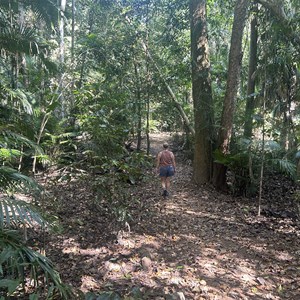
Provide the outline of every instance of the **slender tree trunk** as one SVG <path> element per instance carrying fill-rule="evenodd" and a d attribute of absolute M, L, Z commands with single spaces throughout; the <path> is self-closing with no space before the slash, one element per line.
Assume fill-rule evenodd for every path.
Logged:
<path fill-rule="evenodd" d="M 63 78 L 65 57 L 64 56 L 65 52 L 64 33 L 64 28 L 65 24 L 64 20 L 65 16 L 64 16 L 66 5 L 66 0 L 61 0 L 60 5 L 60 23 L 59 27 L 60 35 L 60 46 L 59 50 L 60 50 L 60 69 L 61 76 L 59 84 L 60 88 L 60 92 L 61 112 L 61 117 L 64 118 L 65 116 L 65 101 L 63 93 L 63 85 L 64 87 Z"/>
<path fill-rule="evenodd" d="M 75 0 L 72 0 L 72 21 L 71 38 L 71 63 L 74 64 L 74 54 L 75 38 Z"/>
<path fill-rule="evenodd" d="M 16 59 L 15 55 L 11 54 L 10 57 L 10 63 L 11 61 L 10 70 L 10 76 L 11 86 L 13 89 L 17 88 L 16 80 L 15 76 L 16 64 Z M 13 31 L 13 14 L 13 10 L 11 7 L 11 3 L 9 0 L 9 17 L 10 21 L 9 26 L 10 26 L 10 30 Z"/>
<path fill-rule="evenodd" d="M 146 107 L 147 111 L 146 124 L 146 133 L 147 149 L 147 155 L 151 154 L 150 153 L 150 91 L 148 88 L 147 95 L 147 109 Z"/>
<path fill-rule="evenodd" d="M 50 113 L 45 113 L 41 122 L 40 127 L 37 138 L 36 144 L 39 146 L 41 141 L 42 136 L 45 129 L 45 128 L 50 116 Z M 32 171 L 35 176 L 36 173 L 36 168 L 37 158 L 37 154 L 36 152 L 33 160 Z"/>
<path fill-rule="evenodd" d="M 60 29 L 59 27 L 60 33 L 60 61 L 62 65 L 64 62 L 65 42 L 64 44 L 64 30 L 65 22 L 64 20 L 65 16 L 64 16 L 66 5 L 66 0 L 61 0 L 60 7 Z"/>
<path fill-rule="evenodd" d="M 262 134 L 262 147 L 261 152 L 262 150 L 261 157 L 260 177 L 259 183 L 259 187 L 258 204 L 258 216 L 262 215 L 261 214 L 262 199 L 263 185 L 264 172 L 265 158 L 265 120 L 266 100 L 266 85 L 264 85 L 263 107 L 262 116 L 263 123 Z M 265 81 L 266 79 L 266 73 L 265 75 Z"/>
<path fill-rule="evenodd" d="M 150 66 L 149 68 L 150 63 L 150 59 L 151 57 L 149 51 L 149 6 L 147 3 L 147 10 L 146 29 L 146 33 L 147 31 L 145 43 L 142 41 L 143 42 L 145 47 L 144 47 L 146 55 L 146 68 L 147 88 L 146 109 L 147 113 L 146 118 L 146 130 L 147 150 L 147 155 L 151 154 L 150 153 L 150 93 L 151 81 Z"/>
<path fill-rule="evenodd" d="M 209 55 L 207 31 L 206 10 L 206 0 L 190 0 L 190 7 L 191 31 L 191 47 L 192 69 L 192 94 L 194 106 L 195 133 L 194 162 L 193 168 L 194 172 L 193 176 L 194 180 L 197 184 L 203 184 L 208 182 L 211 180 L 212 160 L 212 137 L 213 109 L 211 84 Z"/>
<path fill-rule="evenodd" d="M 242 57 L 242 40 L 246 18 L 250 0 L 237 0 L 234 12 L 234 19 L 233 23 L 229 59 L 226 93 L 225 94 L 222 114 L 221 119 L 220 129 L 218 134 L 217 147 L 218 150 L 225 155 L 229 152 L 229 145 L 231 138 L 231 134 L 233 126 L 234 109 L 236 100 L 240 76 Z M 222 164 L 214 163 L 213 174 L 213 183 L 216 188 L 220 190 L 227 190 L 226 179 L 226 174 L 227 168 Z"/>
<path fill-rule="evenodd" d="M 248 74 L 247 91 L 247 96 L 245 114 L 244 137 L 249 139 L 252 137 L 253 121 L 252 121 L 255 105 L 255 95 L 254 97 L 255 89 L 255 73 L 257 66 L 257 43 L 258 39 L 257 20 L 256 14 L 257 10 L 257 4 L 254 9 L 254 13 L 253 17 L 251 21 L 250 30 L 250 43 L 249 66 Z"/>
<path fill-rule="evenodd" d="M 281 126 L 281 135 L 280 133 L 281 141 L 281 146 L 287 152 L 293 149 L 297 149 L 297 134 L 295 133 L 293 121 L 293 111 L 292 106 L 296 107 L 297 100 L 297 79 L 294 67 L 291 67 L 288 74 L 289 77 L 286 83 L 286 93 L 284 102 L 282 106 L 286 108 L 283 113 L 283 120 Z"/>
<path fill-rule="evenodd" d="M 141 94 L 141 84 L 139 71 L 139 67 L 137 63 L 135 62 L 134 64 L 136 80 L 136 115 L 138 119 L 137 122 L 137 150 L 139 151 L 141 150 L 142 136 L 142 113 Z"/>
<path fill-rule="evenodd" d="M 82 57 L 82 61 L 80 71 L 80 78 L 78 84 L 78 88 L 81 88 L 83 83 L 85 70 L 86 65 L 87 51 L 85 51 Z M 89 14 L 89 18 L 88 23 L 89 27 L 88 31 L 89 35 L 92 31 L 93 30 L 94 16 L 92 9 L 90 9 Z"/>
<path fill-rule="evenodd" d="M 73 91 L 75 87 L 75 40 L 75 0 L 72 0 L 72 14 L 71 33 L 71 66 L 72 74 L 71 91 Z M 73 92 L 71 92 L 70 97 L 69 111 L 71 116 L 71 118 L 69 118 L 69 121 L 72 126 L 76 125 L 75 124 L 76 119 L 73 112 L 74 112 L 75 100 L 75 96 Z"/>
<path fill-rule="evenodd" d="M 297 76 L 297 66 L 295 63 L 291 68 L 290 89 L 289 93 L 290 97 L 289 106 L 289 113 L 291 121 L 290 126 L 290 148 L 296 149 L 299 142 L 298 136 L 296 132 L 296 128 L 292 118 L 294 107 L 298 106 L 297 105 L 297 100 L 298 86 L 300 77 Z"/>
<path fill-rule="evenodd" d="M 150 153 L 150 89 L 151 85 L 150 82 L 151 76 L 150 74 L 149 61 L 147 57 L 146 64 L 146 75 L 147 81 L 146 102 L 146 131 L 145 129 L 146 133 L 147 151 L 147 155 L 151 154 Z"/>

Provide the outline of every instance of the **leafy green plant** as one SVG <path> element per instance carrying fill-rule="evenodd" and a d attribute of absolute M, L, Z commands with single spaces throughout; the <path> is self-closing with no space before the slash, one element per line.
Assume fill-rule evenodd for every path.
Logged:
<path fill-rule="evenodd" d="M 261 152 L 261 140 L 251 140 L 243 138 L 238 140 L 237 140 L 233 148 L 233 152 L 224 156 L 220 151 L 214 151 L 214 156 L 215 162 L 220 163 L 227 166 L 230 175 L 229 177 L 232 190 L 235 195 L 252 195 L 256 193 L 258 186 L 259 171 Z M 281 157 L 283 152 L 280 146 L 276 141 L 268 140 L 265 144 L 265 152 L 266 172 L 277 172 L 282 173 L 293 179 L 296 179 L 296 164 L 285 157 Z"/>
<path fill-rule="evenodd" d="M 59 275 L 50 261 L 39 253 L 29 248 L 23 241 L 17 230 L 12 230 L 13 227 L 17 228 L 21 225 L 24 227 L 45 226 L 50 225 L 37 211 L 33 206 L 12 196 L 9 197 L 2 194 L 0 200 L 0 291 L 0 295 L 9 295 L 21 293 L 20 286 L 23 293 L 28 279 L 35 294 L 44 294 L 44 290 L 47 289 L 46 299 L 52 299 L 53 295 L 58 293 L 61 299 L 72 299 L 72 293 L 70 289 L 62 283 Z M 0 183 L 2 192 L 10 186 L 27 186 L 27 188 L 38 187 L 32 180 L 25 176 L 10 169 L 3 172 L 4 168 L 0 168 L 0 175 L 1 180 Z"/>
<path fill-rule="evenodd" d="M 17 148 L 20 144 L 33 148 L 41 153 L 41 149 L 28 139 L 10 130 L 5 129 L 0 131 L 0 160 L 2 164 L 0 168 L 0 295 L 6 298 L 13 295 L 25 295 L 25 286 L 30 287 L 32 291 L 31 298 L 42 296 L 52 300 L 58 294 L 60 299 L 72 299 L 72 292 L 69 287 L 64 285 L 49 259 L 27 246 L 16 228 L 24 227 L 23 228 L 40 226 L 44 227 L 49 225 L 33 205 L 19 199 L 14 195 L 18 192 L 30 196 L 41 196 L 41 187 L 31 178 L 21 173 L 13 168 L 14 162 L 22 153 L 18 150 L 10 147 Z"/>
<path fill-rule="evenodd" d="M 102 171 L 93 177 L 93 188 L 95 192 L 95 197 L 93 201 L 93 207 L 96 207 L 98 211 L 107 215 L 113 221 L 120 224 L 124 224 L 132 219 L 132 211 L 136 206 L 138 200 L 134 196 L 131 189 L 133 185 L 138 185 L 140 181 L 144 180 L 147 176 L 147 170 L 153 163 L 151 158 L 142 153 L 134 153 L 119 159 L 108 159 L 97 169 Z"/>
<path fill-rule="evenodd" d="M 60 295 L 61 299 L 72 299 L 73 294 L 69 287 L 65 286 L 62 282 L 58 273 L 53 267 L 53 266 L 49 259 L 37 252 L 32 250 L 22 243 L 18 232 L 14 230 L 1 228 L 0 233 L 0 295 L 17 295 L 23 292 L 25 288 L 27 279 L 29 279 L 34 289 L 34 295 L 40 295 L 45 294 L 45 286 L 47 287 L 46 292 L 46 299 L 52 299 L 55 294 Z"/>

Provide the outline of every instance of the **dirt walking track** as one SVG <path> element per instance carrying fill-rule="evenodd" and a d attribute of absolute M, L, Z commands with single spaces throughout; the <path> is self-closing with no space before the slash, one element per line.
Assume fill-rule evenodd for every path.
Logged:
<path fill-rule="evenodd" d="M 300 299 L 300 264 L 299 221 L 286 218 L 256 217 L 256 202 L 252 199 L 235 199 L 228 195 L 218 194 L 211 186 L 195 187 L 191 182 L 191 167 L 177 161 L 177 173 L 174 179 L 171 196 L 164 201 L 160 195 L 161 191 L 158 178 L 153 174 L 153 179 L 145 184 L 136 186 L 132 192 L 133 196 L 137 201 L 139 208 L 130 223 L 121 230 L 116 230 L 104 219 L 90 212 L 91 208 L 85 206 L 85 200 L 89 193 L 86 186 L 71 184 L 62 188 L 58 186 L 52 192 L 60 205 L 57 211 L 65 229 L 59 236 L 49 236 L 50 248 L 46 251 L 61 273 L 63 280 L 84 292 L 92 291 L 97 293 L 112 291 L 120 295 L 122 299 L 212 299 L 216 300 L 243 299 L 284 299 L 295 300 Z M 162 142 L 171 137 L 167 135 L 151 135 L 151 153 L 155 154 L 160 149 Z"/>

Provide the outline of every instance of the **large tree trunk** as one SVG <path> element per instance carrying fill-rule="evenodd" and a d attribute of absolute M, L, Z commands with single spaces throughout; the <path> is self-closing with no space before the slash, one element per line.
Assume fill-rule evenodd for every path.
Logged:
<path fill-rule="evenodd" d="M 252 137 L 253 121 L 252 122 L 255 105 L 255 95 L 254 97 L 255 89 L 255 73 L 257 66 L 257 43 L 258 39 L 257 20 L 256 13 L 257 5 L 254 10 L 254 14 L 251 22 L 250 31 L 250 43 L 249 66 L 248 74 L 247 91 L 247 96 L 245 113 L 244 136 L 245 137 L 250 139 Z"/>
<path fill-rule="evenodd" d="M 212 125 L 213 115 L 212 94 L 210 72 L 210 66 L 208 44 L 206 14 L 206 0 L 190 0 L 190 7 L 191 29 L 191 45 L 192 67 L 192 91 L 194 107 L 195 133 L 194 163 L 193 167 L 194 171 L 194 181 L 198 184 L 203 184 L 208 182 L 211 180 L 212 160 Z"/>
<path fill-rule="evenodd" d="M 218 134 L 217 147 L 218 150 L 225 155 L 229 152 L 229 146 L 233 124 L 234 110 L 240 76 L 242 57 L 242 40 L 245 23 L 250 0 L 237 0 L 234 12 L 234 18 L 232 30 L 231 43 L 229 57 L 227 84 L 221 119 L 220 129 Z M 216 188 L 220 190 L 226 189 L 226 167 L 223 165 L 218 163 L 214 163 L 213 174 L 213 183 Z"/>

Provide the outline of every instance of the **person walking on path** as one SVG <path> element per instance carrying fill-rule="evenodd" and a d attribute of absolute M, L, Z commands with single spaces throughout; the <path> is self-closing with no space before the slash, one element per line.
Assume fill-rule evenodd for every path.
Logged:
<path fill-rule="evenodd" d="M 173 152 L 168 149 L 169 147 L 168 143 L 165 142 L 163 145 L 164 150 L 160 151 L 157 156 L 157 160 L 156 165 L 157 171 L 161 179 L 161 183 L 163 190 L 163 196 L 165 197 L 169 195 L 170 185 L 170 177 L 171 177 L 175 174 L 176 170 L 176 166 L 175 157 L 173 153 Z"/>

